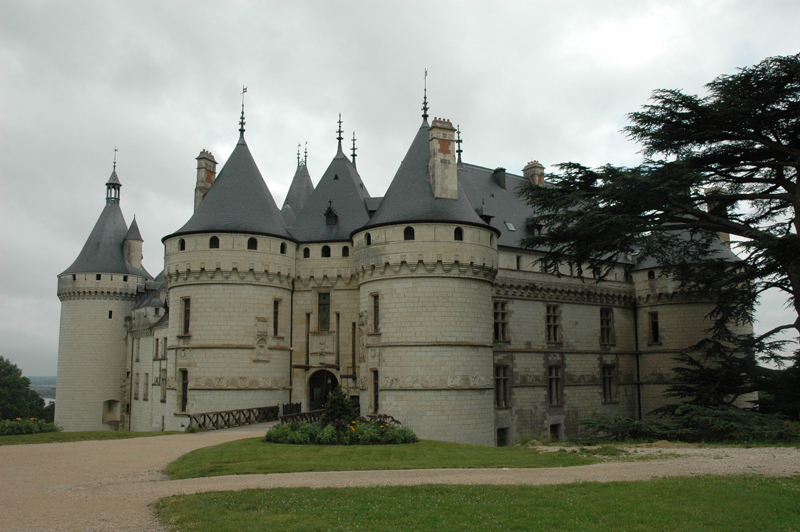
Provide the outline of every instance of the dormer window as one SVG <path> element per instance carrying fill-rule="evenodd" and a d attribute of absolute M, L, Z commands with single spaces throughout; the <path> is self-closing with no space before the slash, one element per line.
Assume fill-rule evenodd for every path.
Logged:
<path fill-rule="evenodd" d="M 209 243 L 209 248 L 212 249 L 219 249 L 220 245 L 219 244 L 219 238 L 215 236 L 214 236 L 210 238 Z"/>
<path fill-rule="evenodd" d="M 505 225 L 509 231 L 515 232 L 516 230 L 514 226 L 511 222 L 506 222 L 508 221 L 504 222 Z"/>
<path fill-rule="evenodd" d="M 329 205 L 324 214 L 326 218 L 326 226 L 332 226 L 336 225 L 338 218 L 336 212 L 332 207 L 332 201 L 329 200 Z"/>
<path fill-rule="evenodd" d="M 258 248 L 258 243 L 256 238 L 252 237 L 248 239 L 247 245 L 247 249 L 250 250 L 257 250 Z"/>

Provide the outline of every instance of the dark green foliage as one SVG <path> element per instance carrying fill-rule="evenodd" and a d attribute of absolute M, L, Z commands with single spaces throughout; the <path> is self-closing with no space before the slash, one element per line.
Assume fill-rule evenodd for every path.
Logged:
<path fill-rule="evenodd" d="M 360 414 L 358 409 L 346 394 L 342 387 L 337 387 L 328 394 L 327 400 L 323 408 L 322 422 L 327 425 L 336 421 L 348 423 L 357 419 Z"/>
<path fill-rule="evenodd" d="M 656 90 L 643 110 L 629 115 L 631 125 L 624 129 L 628 136 L 642 145 L 646 160 L 634 169 L 609 165 L 594 170 L 573 162 L 557 165 L 558 172 L 546 176 L 548 186 L 527 185 L 519 193 L 535 210 L 530 222 L 546 229 L 524 240 L 525 246 L 549 250 L 543 261 L 570 263 L 581 276 L 587 267 L 605 277 L 614 261 L 628 254 L 637 261 L 649 257 L 665 267 L 663 273 L 677 280 L 684 292 L 716 303 L 710 314 L 709 341 L 686 351 L 691 354 L 706 353 L 680 375 L 684 384 L 671 390 L 676 395 L 703 404 L 729 404 L 737 394 L 766 387 L 778 375 L 757 371 L 754 358 L 800 367 L 800 348 L 786 355 L 787 343 L 776 336 L 785 330 L 800 334 L 800 197 L 797 174 L 800 167 L 800 55 L 767 58 L 759 64 L 719 77 L 707 85 L 707 96 L 687 95 L 678 90 Z M 767 289 L 781 290 L 796 316 L 792 323 L 778 324 L 761 336 L 735 333 L 753 322 L 754 305 Z M 797 398 L 785 402 L 782 393 L 800 388 L 800 375 L 795 372 L 783 375 L 795 384 L 774 386 L 773 409 L 787 402 L 797 405 Z M 717 233 L 739 236 L 734 248 L 742 261 L 727 259 Z M 715 380 L 712 373 L 720 371 L 723 376 Z M 742 364 L 736 358 L 750 359 Z"/>
<path fill-rule="evenodd" d="M 419 441 L 411 429 L 404 427 L 396 420 L 390 416 L 381 415 L 373 419 L 358 418 L 347 423 L 337 421 L 327 425 L 321 422 L 311 423 L 305 422 L 275 425 L 266 433 L 264 441 L 272 443 L 305 444 L 338 445 L 404 444 Z"/>
<path fill-rule="evenodd" d="M 780 415 L 767 415 L 731 407 L 716 406 L 712 407 L 686 404 L 663 407 L 654 413 L 660 414 L 659 418 L 636 421 L 622 416 L 603 414 L 597 414 L 579 423 L 591 431 L 593 439 L 615 441 L 638 440 L 666 440 L 690 442 L 791 442 L 800 440 L 800 423 L 788 420 Z"/>
<path fill-rule="evenodd" d="M 60 432 L 62 429 L 53 423 L 43 419 L 31 418 L 14 418 L 16 419 L 0 421 L 0 436 L 9 436 L 33 434 L 56 432 Z"/>
<path fill-rule="evenodd" d="M 30 389 L 30 380 L 22 375 L 21 370 L 10 361 L 0 355 L 0 420 L 22 418 L 45 418 L 44 401 L 36 392 Z"/>

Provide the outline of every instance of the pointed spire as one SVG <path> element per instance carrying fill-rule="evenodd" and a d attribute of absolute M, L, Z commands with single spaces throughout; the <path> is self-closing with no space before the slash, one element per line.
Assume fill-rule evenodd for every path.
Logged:
<path fill-rule="evenodd" d="M 356 156 L 357 158 L 356 151 L 357 151 L 356 144 L 356 140 L 355 131 L 353 131 L 352 144 L 352 160 L 353 166 L 356 166 Z"/>
<path fill-rule="evenodd" d="M 118 150 L 115 145 L 114 152 L 114 157 L 112 173 L 106 183 L 107 190 L 106 199 L 107 204 L 115 203 L 119 203 L 120 199 L 120 192 L 121 184 L 116 173 L 116 153 Z"/>
<path fill-rule="evenodd" d="M 343 134 L 342 126 L 341 113 L 339 113 L 338 126 L 337 132 L 338 150 L 339 153 L 342 153 L 342 142 L 343 138 L 342 134 Z"/>
<path fill-rule="evenodd" d="M 244 94 L 247 93 L 247 87 L 243 85 L 242 96 L 242 107 L 240 121 L 240 130 L 239 128 L 240 135 L 240 139 L 243 139 L 245 130 L 245 126 L 246 122 L 245 123 L 244 106 Z"/>
<path fill-rule="evenodd" d="M 423 106 L 422 108 L 423 112 L 422 116 L 424 121 L 427 122 L 428 117 L 428 113 L 427 90 L 427 67 L 424 72 L 424 91 Z"/>
<path fill-rule="evenodd" d="M 461 147 L 461 143 L 463 142 L 461 138 L 460 129 L 460 125 L 458 125 L 457 128 L 457 141 L 456 139 L 457 147 L 457 151 L 456 149 L 457 157 L 457 164 L 461 165 L 462 163 L 461 154 L 463 151 Z"/>

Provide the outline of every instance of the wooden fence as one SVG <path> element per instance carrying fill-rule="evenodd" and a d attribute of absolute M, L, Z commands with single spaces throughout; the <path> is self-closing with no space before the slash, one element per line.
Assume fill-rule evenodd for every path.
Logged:
<path fill-rule="evenodd" d="M 304 412 L 302 412 L 280 416 L 280 420 L 282 424 L 289 423 L 304 421 L 311 422 L 319 421 L 321 418 L 324 411 L 323 409 Z"/>
<path fill-rule="evenodd" d="M 244 409 L 225 411 L 191 414 L 189 415 L 190 425 L 202 429 L 220 429 L 250 424 L 260 423 L 279 419 L 279 406 L 269 406 L 267 407 L 259 407 Z"/>

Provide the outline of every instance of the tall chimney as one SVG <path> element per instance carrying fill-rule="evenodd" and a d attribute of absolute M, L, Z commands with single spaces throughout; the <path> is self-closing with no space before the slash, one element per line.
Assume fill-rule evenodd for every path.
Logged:
<path fill-rule="evenodd" d="M 432 190 L 435 198 L 458 199 L 458 185 L 455 144 L 455 129 L 450 121 L 445 119 L 435 118 L 429 128 L 430 136 L 430 147 L 429 174 Z"/>
<path fill-rule="evenodd" d="M 729 203 L 723 201 L 725 193 L 721 188 L 710 188 L 705 190 L 707 211 L 709 213 L 725 219 L 729 219 Z M 730 234 L 726 232 L 717 232 L 720 239 L 724 244 L 729 245 L 730 243 Z"/>
<path fill-rule="evenodd" d="M 216 161 L 214 157 L 211 153 L 204 149 L 202 150 L 197 158 L 197 180 L 195 192 L 194 209 L 196 210 L 204 197 L 213 184 L 216 176 Z"/>
<path fill-rule="evenodd" d="M 544 171 L 544 166 L 539 163 L 539 162 L 535 160 L 528 163 L 523 169 L 523 176 L 529 179 L 534 184 L 539 185 L 544 184 L 544 179 L 543 175 Z"/>

